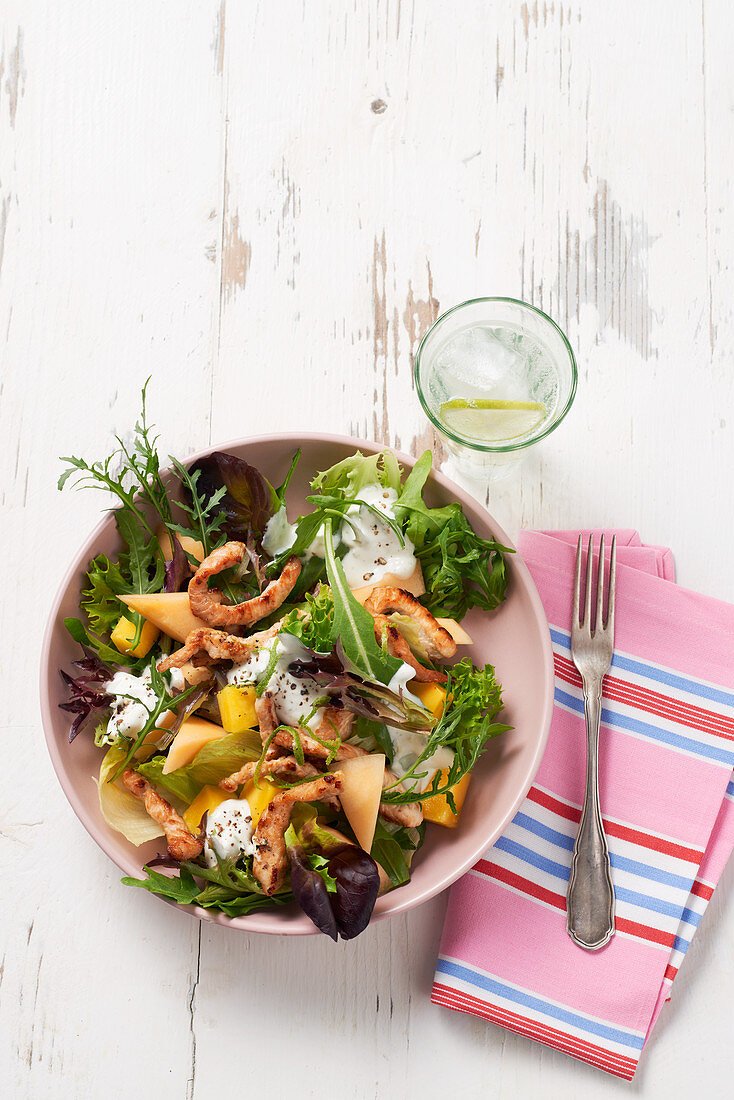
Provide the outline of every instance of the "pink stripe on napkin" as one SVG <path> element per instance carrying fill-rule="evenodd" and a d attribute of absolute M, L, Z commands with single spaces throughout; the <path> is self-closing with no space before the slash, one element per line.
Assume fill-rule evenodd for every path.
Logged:
<path fill-rule="evenodd" d="M 600 744 L 600 788 L 616 898 L 616 934 L 607 947 L 593 954 L 576 947 L 566 933 L 565 895 L 584 786 L 585 732 L 581 683 L 570 656 L 571 598 L 578 531 L 522 533 L 518 546 L 539 590 L 550 625 L 556 671 L 555 708 L 546 753 L 528 797 L 504 835 L 451 891 L 432 995 L 433 1002 L 487 1019 L 628 1080 L 633 1077 L 642 1051 L 734 844 L 734 607 L 676 586 L 673 556 L 667 548 L 643 545 L 636 531 L 617 530 L 618 550 L 615 657 L 605 683 Z"/>

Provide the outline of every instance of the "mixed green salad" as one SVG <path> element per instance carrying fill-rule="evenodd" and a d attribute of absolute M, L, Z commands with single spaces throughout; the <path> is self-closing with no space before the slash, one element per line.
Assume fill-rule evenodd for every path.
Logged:
<path fill-rule="evenodd" d="M 99 803 L 106 822 L 136 846 L 161 838 L 166 846 L 144 866 L 144 878 L 122 880 L 184 905 L 192 904 L 234 917 L 295 902 L 330 937 L 354 938 L 367 926 L 378 894 L 405 885 L 428 826 L 457 828 L 471 773 L 488 740 L 510 728 L 497 720 L 503 701 L 492 665 L 477 667 L 457 650 L 472 643 L 460 622 L 472 607 L 492 612 L 506 597 L 506 548 L 475 533 L 458 502 L 431 508 L 422 495 L 432 467 L 428 451 L 406 472 L 391 452 L 351 455 L 325 471 L 309 471 L 308 511 L 290 517 L 287 490 L 302 455 L 297 451 L 281 484 L 235 455 L 217 451 L 187 466 L 174 458 L 163 473 L 154 433 L 146 418 L 144 387 L 142 413 L 130 437 L 102 462 L 68 457 L 59 484 L 99 488 L 117 498 L 114 516 L 122 548 L 115 559 L 101 553 L 88 562 L 77 617 L 64 619 L 66 628 L 82 649 L 72 671 L 60 671 L 68 694 L 61 707 L 73 716 L 68 738 L 92 737 L 100 752 Z"/>

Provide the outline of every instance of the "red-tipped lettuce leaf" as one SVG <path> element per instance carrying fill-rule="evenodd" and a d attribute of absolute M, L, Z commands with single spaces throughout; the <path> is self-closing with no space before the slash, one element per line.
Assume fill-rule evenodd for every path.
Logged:
<path fill-rule="evenodd" d="M 225 514 L 224 528 L 229 539 L 247 542 L 249 535 L 260 541 L 274 508 L 273 492 L 260 472 L 244 460 L 225 452 L 214 452 L 208 456 L 195 462 L 188 471 L 192 475 L 199 471 L 198 490 L 204 499 L 208 499 L 224 485 L 226 492 L 218 506 Z"/>

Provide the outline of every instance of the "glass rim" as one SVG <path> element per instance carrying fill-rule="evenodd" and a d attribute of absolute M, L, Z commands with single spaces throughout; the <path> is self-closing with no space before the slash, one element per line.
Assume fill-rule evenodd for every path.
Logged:
<path fill-rule="evenodd" d="M 485 296 L 466 300 L 455 305 L 437 317 L 421 339 L 416 353 L 413 372 L 417 393 L 422 407 L 429 420 L 440 433 L 462 446 L 482 453 L 506 453 L 526 449 L 548 436 L 563 420 L 572 406 L 576 394 L 578 382 L 578 369 L 576 359 L 568 339 L 558 324 L 547 314 L 536 306 L 516 298 L 501 296 Z M 486 303 L 506 303 L 522 307 L 540 316 L 560 335 L 569 357 L 571 368 L 571 387 L 566 401 L 563 407 L 541 432 L 519 443 L 491 444 L 477 441 L 473 442 L 459 435 L 438 420 L 429 406 L 421 384 L 420 369 L 422 354 L 428 338 L 439 325 L 452 314 L 466 307 Z"/>

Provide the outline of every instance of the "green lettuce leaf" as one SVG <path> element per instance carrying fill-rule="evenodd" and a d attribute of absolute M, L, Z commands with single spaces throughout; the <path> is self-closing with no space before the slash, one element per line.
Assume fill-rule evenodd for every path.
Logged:
<path fill-rule="evenodd" d="M 86 574 L 87 582 L 81 593 L 80 606 L 86 613 L 91 629 L 102 634 L 109 634 L 126 609 L 120 602 L 119 595 L 130 591 L 130 580 L 125 578 L 118 563 L 113 562 L 104 554 L 100 554 L 89 563 Z"/>
<path fill-rule="evenodd" d="M 166 756 L 156 755 L 137 767 L 138 772 L 151 782 L 162 793 L 167 793 L 187 805 L 191 803 L 204 785 L 216 785 L 221 779 L 234 772 L 246 762 L 259 760 L 263 745 L 256 730 L 235 734 L 227 734 L 204 745 L 191 763 L 168 774 L 163 774 Z"/>
<path fill-rule="evenodd" d="M 306 647 L 320 653 L 330 653 L 334 643 L 334 604 L 330 588 L 322 584 L 314 594 L 305 593 L 305 608 L 290 611 L 281 628 L 281 633 L 288 633 L 300 639 Z"/>
<path fill-rule="evenodd" d="M 143 803 L 128 791 L 121 779 L 110 782 L 111 777 L 124 761 L 127 753 L 127 747 L 112 746 L 103 758 L 97 783 L 100 809 L 104 819 L 110 827 L 121 833 L 133 845 L 138 846 L 164 835 L 163 829 L 147 813 Z"/>
<path fill-rule="evenodd" d="M 347 671 L 355 672 L 366 681 L 387 685 L 402 666 L 402 662 L 391 656 L 376 642 L 373 617 L 354 597 L 348 585 L 342 564 L 334 554 L 332 529 L 328 522 L 325 531 L 326 566 L 334 604 L 334 634 L 340 641 L 344 658 L 351 666 Z"/>
<path fill-rule="evenodd" d="M 311 483 L 311 488 L 316 492 L 337 489 L 343 490 L 345 496 L 354 496 L 366 485 L 378 483 L 384 487 L 399 491 L 401 482 L 401 468 L 392 452 L 386 451 L 365 457 L 359 452 L 337 463 L 326 471 L 318 473 Z"/>
<path fill-rule="evenodd" d="M 167 876 L 144 865 L 142 869 L 147 878 L 140 880 L 130 877 L 124 877 L 120 880 L 124 885 L 141 888 L 150 892 L 175 901 L 181 904 L 194 904 L 201 891 L 191 873 L 182 865 L 179 876 Z"/>
<path fill-rule="evenodd" d="M 63 621 L 66 629 L 74 641 L 94 651 L 103 663 L 113 665 L 121 665 L 133 671 L 143 667 L 145 663 L 145 658 L 135 658 L 127 654 L 122 653 L 86 628 L 77 617 L 66 617 Z"/>
<path fill-rule="evenodd" d="M 401 886 L 410 880 L 410 865 L 415 852 L 421 847 L 425 834 L 425 822 L 418 829 L 395 825 L 378 817 L 371 852 L 373 859 L 383 868 L 393 887 Z"/>

